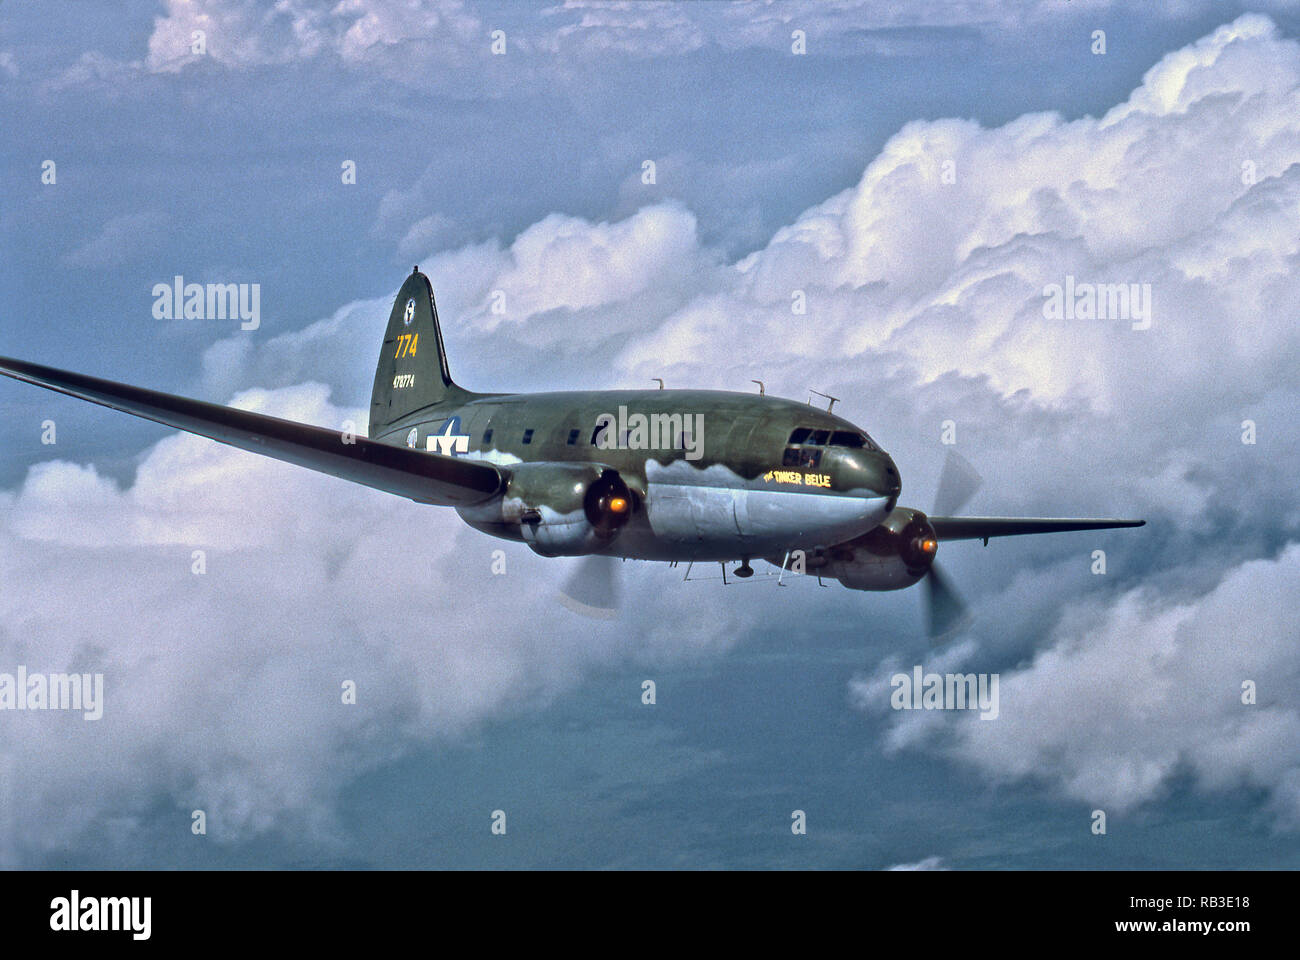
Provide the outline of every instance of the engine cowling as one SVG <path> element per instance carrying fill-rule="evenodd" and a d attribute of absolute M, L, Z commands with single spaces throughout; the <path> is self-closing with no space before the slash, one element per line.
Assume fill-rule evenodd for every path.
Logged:
<path fill-rule="evenodd" d="M 543 556 L 573 556 L 587 554 L 607 546 L 630 520 L 637 507 L 637 499 L 615 469 L 601 464 L 585 463 L 544 462 L 511 465 L 506 487 L 502 494 L 487 504 L 458 510 L 465 520 L 475 526 L 505 528 L 494 532 L 513 534 Z"/>
<path fill-rule="evenodd" d="M 808 571 L 840 580 L 849 589 L 884 591 L 906 588 L 918 582 L 928 573 L 936 555 L 938 543 L 933 527 L 924 513 L 905 507 L 896 507 L 881 525 L 866 534 L 827 550 L 824 563 L 820 569 Z"/>

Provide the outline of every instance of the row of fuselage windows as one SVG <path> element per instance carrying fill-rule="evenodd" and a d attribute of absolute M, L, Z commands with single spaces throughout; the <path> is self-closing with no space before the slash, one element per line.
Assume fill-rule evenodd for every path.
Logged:
<path fill-rule="evenodd" d="M 875 449 L 874 443 L 865 435 L 851 431 L 816 430 L 811 428 L 795 428 L 788 441 L 791 446 L 806 445 L 815 447 L 828 446 Z M 784 465 L 791 466 L 791 455 L 796 453 L 801 465 L 810 465 L 815 468 L 820 460 L 820 450 L 795 451 L 787 448 Z M 580 429 L 570 429 L 565 445 L 576 445 L 580 434 Z M 535 430 L 530 428 L 523 431 L 522 444 L 531 444 Z M 491 444 L 493 436 L 493 427 L 484 431 L 482 442 L 485 446 Z M 595 447 L 601 427 L 599 426 L 593 432 L 589 442 Z"/>
<path fill-rule="evenodd" d="M 567 435 L 566 445 L 572 446 L 576 445 L 580 435 L 580 429 L 571 429 Z M 524 431 L 522 438 L 522 444 L 531 444 L 536 430 L 530 427 Z M 484 431 L 482 442 L 484 446 L 491 445 L 494 431 L 492 427 Z M 601 428 L 599 426 L 593 431 L 590 442 L 592 446 L 596 445 L 598 435 Z"/>

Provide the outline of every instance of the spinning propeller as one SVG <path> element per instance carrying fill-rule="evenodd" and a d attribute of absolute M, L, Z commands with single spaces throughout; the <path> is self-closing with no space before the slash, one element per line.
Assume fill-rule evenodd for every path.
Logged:
<path fill-rule="evenodd" d="M 933 559 L 923 581 L 928 635 L 931 645 L 940 645 L 969 622 L 969 614 L 965 603 Z M 982 479 L 968 461 L 950 448 L 940 475 L 932 512 L 936 516 L 954 516 L 966 505 L 982 485 Z M 938 545 L 932 534 L 921 545 L 921 549 L 933 556 Z"/>
<path fill-rule="evenodd" d="M 590 555 L 579 559 L 575 569 L 561 588 L 560 602 L 574 612 L 594 619 L 612 620 L 617 616 L 621 591 L 620 561 L 612 556 Z"/>

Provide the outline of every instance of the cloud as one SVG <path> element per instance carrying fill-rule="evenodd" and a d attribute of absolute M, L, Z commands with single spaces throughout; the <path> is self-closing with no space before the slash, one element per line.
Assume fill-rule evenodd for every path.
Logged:
<path fill-rule="evenodd" d="M 77 88 L 115 100 L 153 75 L 171 75 L 191 70 L 280 71 L 318 62 L 342 68 L 354 77 L 431 92 L 454 99 L 506 97 L 522 89 L 547 89 L 583 100 L 592 66 L 751 50 L 789 58 L 795 29 L 803 32 L 809 59 L 855 57 L 919 59 L 943 50 L 963 56 L 978 46 L 1018 53 L 1049 30 L 1073 23 L 1081 32 L 1119 15 L 1136 27 L 1146 23 L 1179 23 L 1223 13 L 1218 0 L 1168 0 L 1133 10 L 1113 0 L 1037 0 L 1009 5 L 1002 0 L 901 4 L 880 0 L 693 3 L 576 0 L 540 7 L 486 5 L 462 0 L 276 0 L 163 0 L 147 37 L 132 57 L 118 59 L 89 49 L 70 67 L 57 66 L 52 89 Z M 1293 13 L 1297 0 L 1265 0 L 1253 9 Z M 491 47 L 495 30 L 506 32 L 507 55 L 494 56 Z"/>
<path fill-rule="evenodd" d="M 430 72 L 448 73 L 489 52 L 492 30 L 505 30 L 509 54 L 541 65 L 552 76 L 567 76 L 566 60 L 646 59 L 686 55 L 711 47 L 726 51 L 758 48 L 790 54 L 793 30 L 803 30 L 810 55 L 916 56 L 947 40 L 967 48 L 975 40 L 993 44 L 1062 19 L 1105 16 L 1121 6 L 1109 0 L 1041 0 L 1009 6 L 1001 0 L 970 0 L 958 5 L 942 2 L 901 5 L 883 0 L 838 0 L 834 2 L 739 2 L 695 4 L 617 0 L 569 0 L 553 6 L 488 13 L 492 8 L 456 0 L 351 0 L 323 5 L 304 0 L 164 0 L 165 14 L 155 19 L 143 65 L 152 72 L 175 72 L 209 58 L 233 70 L 275 66 L 333 55 L 346 64 L 408 82 L 417 63 L 426 83 Z M 1145 7 L 1142 15 L 1154 19 L 1182 19 L 1214 9 L 1213 0 L 1174 0 Z M 207 52 L 197 56 L 192 49 L 195 31 L 203 32 Z M 1292 0 L 1277 0 L 1278 10 L 1294 5 Z"/>
<path fill-rule="evenodd" d="M 421 218 L 411 225 L 398 244 L 398 253 L 408 257 L 415 256 L 441 245 L 441 239 L 449 234 L 455 225 L 449 218 L 436 213 Z"/>
<path fill-rule="evenodd" d="M 1180 769 L 1209 791 L 1243 783 L 1268 791 L 1279 825 L 1294 823 L 1294 712 L 1264 686 L 1253 714 L 1237 700 L 1242 678 L 1295 680 L 1296 658 L 1281 640 L 1290 631 L 1300 513 L 1293 503 L 1300 330 L 1292 321 L 1300 294 L 1300 115 L 1300 48 L 1263 17 L 1245 16 L 1156 64 L 1129 99 L 1099 118 L 1030 114 L 994 129 L 954 119 L 909 123 L 887 142 L 854 186 L 807 210 L 735 263 L 700 241 L 695 215 L 680 203 L 651 205 L 608 222 L 553 213 L 515 235 L 423 257 L 437 292 L 454 375 L 483 388 L 643 386 L 656 375 L 673 385 L 749 389 L 761 377 L 771 393 L 798 397 L 810 385 L 844 398 L 836 409 L 870 429 L 900 462 L 906 503 L 927 506 L 942 421 L 955 420 L 959 447 L 987 480 L 973 511 L 1014 514 L 1130 512 L 1153 520 L 1143 531 L 942 547 L 944 561 L 975 606 L 977 628 L 947 655 L 955 662 L 993 662 L 1005 671 L 1000 720 L 931 727 L 892 724 L 888 742 L 957 757 L 998 780 L 1040 775 L 1070 796 L 1127 809 L 1158 795 Z M 4 743 L 32 793 L 12 832 L 36 849 L 66 842 L 103 815 L 160 794 L 178 811 L 209 804 L 230 836 L 279 828 L 296 816 L 327 835 L 339 785 L 407 749 L 554 697 L 628 646 L 653 657 L 706 656 L 791 615 L 779 599 L 716 603 L 702 624 L 691 602 L 663 603 L 655 566 L 638 567 L 630 615 L 610 630 L 574 621 L 550 599 L 565 565 L 510 548 L 508 585 L 486 573 L 494 542 L 465 529 L 455 517 L 187 437 L 170 437 L 152 448 L 127 488 L 78 463 L 44 464 L 0 500 L 0 572 L 13 587 L 0 596 L 0 661 L 48 669 L 103 663 L 112 707 L 99 726 L 28 715 Z M 205 387 L 215 398 L 259 386 L 240 401 L 314 423 L 360 418 L 392 291 L 379 290 L 296 333 L 221 341 L 204 356 Z M 1042 291 L 1070 276 L 1083 282 L 1151 284 L 1154 307 L 1149 330 L 1121 320 L 1048 319 Z M 878 609 L 885 597 L 817 590 L 827 621 Z M 339 683 L 352 677 L 366 694 L 351 712 L 337 703 Z M 1087 558 L 1100 543 L 1108 550 L 1109 575 L 1091 576 Z M 906 648 L 906 625 L 889 622 L 878 635 Z M 1231 610 L 1256 642 L 1229 641 Z M 190 573 L 192 549 L 208 550 L 208 575 Z M 347 390 L 348 409 L 309 379 Z M 1258 443 L 1241 443 L 1243 420 L 1258 425 Z"/>
<path fill-rule="evenodd" d="M 97 51 L 84 51 L 77 60 L 47 82 L 48 88 L 56 92 L 70 89 L 80 91 L 91 90 L 115 100 L 120 94 L 121 87 L 141 74 L 142 66 L 139 61 L 125 62 L 114 59 Z"/>
<path fill-rule="evenodd" d="M 202 372 L 201 390 L 206 396 L 217 399 L 249 386 L 285 387 L 313 379 L 332 384 L 346 384 L 353 395 L 352 402 L 368 404 L 369 397 L 358 392 L 369 389 L 380 346 L 373 333 L 378 329 L 380 338 L 392 304 L 388 297 L 350 302 L 329 316 L 302 329 L 271 338 L 259 345 L 247 334 L 236 334 L 218 341 L 204 351 L 201 362 Z M 368 350 L 358 351 L 357 344 L 367 344 Z"/>
<path fill-rule="evenodd" d="M 166 0 L 166 15 L 156 19 L 148 44 L 147 67 L 154 72 L 175 72 L 207 56 L 228 67 L 239 68 L 281 64 L 310 59 L 329 51 L 348 63 L 386 55 L 390 48 L 409 42 L 419 42 L 445 52 L 459 48 L 482 33 L 478 19 L 467 12 L 462 0 L 417 0 L 411 3 L 397 3 L 386 0 L 350 0 L 324 5 L 304 0 L 283 0 L 272 5 L 252 0 Z M 194 53 L 195 33 L 203 34 L 204 54 Z"/>
<path fill-rule="evenodd" d="M 1279 827 L 1300 830 L 1300 711 L 1293 694 L 1300 685 L 1300 653 L 1294 642 L 1300 617 L 1290 599 L 1300 591 L 1300 545 L 1293 544 L 1275 558 L 1249 561 L 1236 566 L 1208 593 L 1178 602 L 1136 589 L 1105 606 L 1090 604 L 1076 610 L 1028 665 L 1000 677 L 1000 718 L 990 722 L 949 722 L 937 713 L 898 715 L 888 739 L 895 749 L 935 742 L 950 756 L 970 764 L 997 781 L 1032 779 L 1048 783 L 1070 798 L 1121 815 L 1162 796 L 1176 776 L 1190 775 L 1200 789 L 1215 792 L 1263 790 Z M 1256 703 L 1243 704 L 1243 683 L 1257 687 Z M 864 696 L 873 687 L 875 701 L 883 698 L 878 684 L 859 684 Z"/>
<path fill-rule="evenodd" d="M 809 54 L 903 56 L 930 55 L 938 43 L 949 42 L 968 47 L 974 39 L 989 44 L 1069 18 L 1103 18 L 1125 8 L 1114 0 L 1029 0 L 1012 4 L 997 0 L 970 0 L 957 4 L 940 0 L 903 4 L 880 0 L 821 0 L 809 4 L 779 0 L 698 4 L 617 0 L 566 0 L 546 10 L 542 23 L 553 22 L 551 29 L 538 31 L 531 41 L 539 49 L 568 54 L 652 57 L 689 53 L 712 45 L 727 50 L 758 48 L 790 53 L 793 30 L 804 32 Z M 1214 0 L 1170 0 L 1145 5 L 1141 14 L 1152 19 L 1182 20 L 1218 11 Z M 1294 10 L 1294 0 L 1277 0 L 1258 9 Z"/>
<path fill-rule="evenodd" d="M 1246 16 L 1193 47 L 1202 66 L 1187 70 L 1179 53 L 1155 66 L 1130 100 L 1101 118 L 1067 122 L 1052 114 L 1027 115 L 992 131 L 968 121 L 911 122 L 887 143 L 856 186 L 808 211 L 736 267 L 736 281 L 723 299 L 692 304 L 654 333 L 629 345 L 619 362 L 626 369 L 690 358 L 701 343 L 725 352 L 723 328 L 739 315 L 760 340 L 792 339 L 795 350 L 851 356 L 869 349 L 895 351 L 930 381 L 949 371 L 986 376 L 1007 396 L 1026 389 L 1039 401 L 1082 399 L 1102 411 L 1185 381 L 1193 371 L 1209 373 L 1204 353 L 1182 347 L 1210 325 L 1236 331 L 1256 314 L 1258 289 L 1294 289 L 1295 232 L 1286 221 L 1300 187 L 1300 122 L 1289 104 L 1299 76 L 1295 43 L 1279 39 L 1269 20 Z M 1153 289 L 1156 333 L 1146 339 L 1117 321 L 1063 322 L 1044 318 L 1042 290 L 1069 275 L 1096 283 L 1148 283 Z M 1295 338 L 1290 325 L 1250 323 L 1251 350 L 1238 358 L 1243 366 Z M 788 303 L 794 289 L 806 290 L 817 338 L 791 337 Z M 1242 269 L 1230 279 L 1202 251 L 1219 257 L 1231 251 Z M 1152 366 L 1146 344 L 1163 346 L 1164 363 Z M 1254 183 L 1241 179 L 1245 161 L 1252 165 Z M 1265 225 L 1241 222 L 1256 215 L 1268 218 Z M 1203 189 L 1185 190 L 1190 180 L 1200 180 Z M 1241 226 L 1225 237 L 1224 225 Z M 1227 379 L 1244 380 L 1241 368 Z"/>
<path fill-rule="evenodd" d="M 701 242 L 693 213 L 679 204 L 652 205 L 611 223 L 553 214 L 521 232 L 506 248 L 491 241 L 420 258 L 436 289 L 454 373 L 469 385 L 490 388 L 638 386 L 660 375 L 672 384 L 744 389 L 758 377 L 775 393 L 799 396 L 810 386 L 846 398 L 839 408 L 884 436 L 902 466 L 907 498 L 925 504 L 907 464 L 925 465 L 943 420 L 955 419 L 966 454 L 984 469 L 999 511 L 1133 512 L 1177 521 L 1165 550 L 1199 553 L 1198 539 L 1228 533 L 1225 565 L 1277 549 L 1277 536 L 1300 534 L 1288 499 L 1289 479 L 1274 465 L 1299 450 L 1286 430 L 1300 336 L 1287 318 L 1299 300 L 1300 120 L 1291 106 L 1300 81 L 1300 48 L 1263 17 L 1247 15 L 1156 64 L 1129 98 L 1100 118 L 1031 114 L 991 130 L 959 119 L 909 123 L 887 142 L 856 185 L 807 210 L 756 251 L 733 264 Z M 286 385 L 318 368 L 337 389 L 367 383 L 368 350 L 390 302 L 381 296 L 258 349 L 229 340 L 210 350 L 204 369 L 225 371 L 224 388 Z M 1068 320 L 1045 317 L 1043 290 L 1071 279 L 1096 284 L 1150 285 L 1151 328 L 1134 330 L 1132 319 Z M 1244 486 L 1281 514 L 1232 514 Z M 1263 430 L 1257 447 L 1239 442 L 1247 419 Z M 1072 478 L 1067 498 L 1057 477 Z"/>
<path fill-rule="evenodd" d="M 676 204 L 649 206 L 615 223 L 596 223 L 555 213 L 522 231 L 506 249 L 494 241 L 421 257 L 422 270 L 432 278 L 454 376 L 462 360 L 491 358 L 499 371 L 533 369 L 542 377 L 537 351 L 584 360 L 599 351 L 611 358 L 626 334 L 660 319 L 707 282 L 716 267 L 714 255 L 699 245 L 694 215 Z M 352 390 L 372 377 L 379 336 L 392 304 L 389 295 L 348 304 L 327 319 L 271 340 L 258 350 L 246 336 L 234 336 L 210 346 L 203 357 L 204 388 L 212 396 L 246 386 L 286 386 L 310 375 Z M 503 349 L 499 331 L 510 330 Z"/>
<path fill-rule="evenodd" d="M 444 68 L 487 50 L 492 29 L 505 29 L 510 52 L 548 57 L 647 58 L 687 54 L 712 44 L 728 50 L 756 47 L 790 50 L 792 29 L 802 29 L 823 51 L 850 52 L 865 46 L 875 53 L 914 52 L 917 31 L 927 37 L 954 29 L 969 37 L 969 25 L 1019 25 L 1023 18 L 1042 20 L 1053 3 L 1040 3 L 1016 16 L 1009 15 L 1004 4 L 986 0 L 961 6 L 937 5 L 916 10 L 871 0 L 813 4 L 773 3 L 684 4 L 663 2 L 589 2 L 574 0 L 533 11 L 515 10 L 488 23 L 479 13 L 481 6 L 454 0 L 349 0 L 324 6 L 300 0 L 285 0 L 271 5 L 256 0 L 166 0 L 166 15 L 156 18 L 145 63 L 150 70 L 174 72 L 201 59 L 191 51 L 195 31 L 204 32 L 208 56 L 233 69 L 282 64 L 333 54 L 348 64 L 388 71 L 392 48 L 418 49 L 421 64 Z M 865 43 L 860 36 L 864 23 L 877 28 Z"/>
<path fill-rule="evenodd" d="M 493 281 L 507 295 L 507 310 L 504 314 L 482 313 L 474 319 L 489 330 L 500 322 L 515 322 L 558 309 L 576 312 L 641 298 L 655 282 L 671 283 L 675 272 L 691 269 L 699 252 L 695 236 L 695 218 L 687 211 L 673 207 L 647 207 L 617 224 L 591 224 L 581 219 L 554 214 L 521 233 L 510 247 L 510 261 Z"/>
<path fill-rule="evenodd" d="M 469 531 L 450 510 L 436 510 L 179 433 L 150 448 L 130 486 L 120 486 L 87 466 L 57 460 L 36 466 L 20 490 L 0 496 L 0 670 L 101 672 L 105 678 L 105 712 L 99 722 L 51 712 L 6 712 L 0 739 L 7 789 L 21 783 L 22 803 L 6 804 L 10 864 L 67 847 L 109 815 L 126 819 L 115 832 L 126 849 L 156 803 L 169 808 L 179 836 L 188 836 L 190 811 L 207 811 L 210 839 L 222 844 L 273 829 L 300 829 L 327 846 L 338 831 L 331 812 L 340 790 L 355 778 L 416 746 L 459 736 L 490 717 L 540 706 L 597 667 L 637 654 L 657 662 L 711 654 L 728 643 L 684 611 L 621 623 L 596 623 L 573 616 L 555 601 L 556 584 L 569 567 Z M 331 406 L 325 387 L 310 385 L 240 394 L 235 406 L 332 427 L 364 413 Z M 649 607 L 655 587 L 653 578 L 632 581 L 629 603 Z M 496 549 L 507 551 L 507 573 L 495 578 L 488 572 Z M 357 705 L 342 704 L 343 682 L 356 682 Z M 195 574 L 195 551 L 202 551 L 205 573 Z"/>

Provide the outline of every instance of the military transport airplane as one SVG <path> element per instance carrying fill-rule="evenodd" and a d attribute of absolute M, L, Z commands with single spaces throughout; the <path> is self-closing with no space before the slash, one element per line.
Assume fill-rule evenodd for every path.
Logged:
<path fill-rule="evenodd" d="M 618 558 L 719 563 L 739 563 L 732 576 L 752 576 L 751 559 L 763 559 L 787 572 L 834 579 L 851 589 L 883 592 L 926 582 L 931 637 L 947 635 L 964 617 L 963 603 L 933 564 L 941 541 L 1026 534 L 1141 526 L 1143 520 L 976 517 L 951 517 L 970 498 L 978 481 L 959 457 L 945 465 L 933 514 L 897 505 L 902 479 L 892 458 L 860 427 L 812 404 L 753 393 L 653 389 L 516 394 L 471 392 L 452 382 L 431 285 L 417 267 L 401 286 L 388 321 L 372 391 L 368 438 L 1 357 L 1 374 L 248 450 L 427 504 L 453 507 L 468 525 L 493 536 L 525 543 L 544 557 L 589 557 L 567 593 L 590 611 L 611 610 L 615 585 L 610 569 Z"/>

